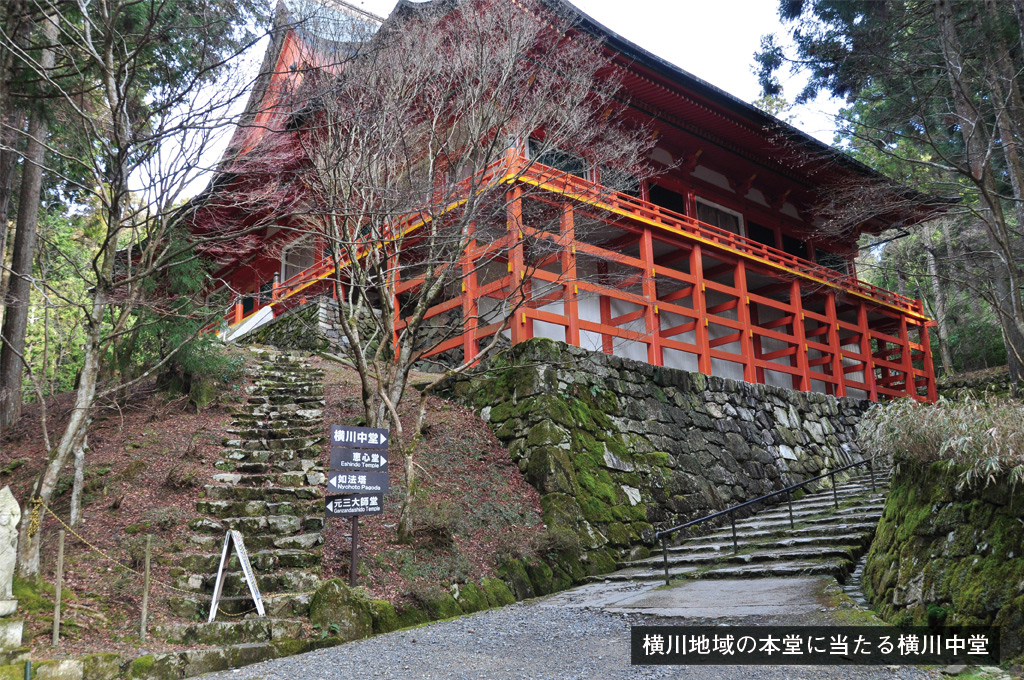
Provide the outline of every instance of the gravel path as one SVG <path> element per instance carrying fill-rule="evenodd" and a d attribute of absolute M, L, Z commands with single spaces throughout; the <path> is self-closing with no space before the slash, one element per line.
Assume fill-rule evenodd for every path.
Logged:
<path fill-rule="evenodd" d="M 296 656 L 203 676 L 208 680 L 359 680 L 370 678 L 441 680 L 598 680 L 632 680 L 662 678 L 761 680 L 897 679 L 908 680 L 936 680 L 940 673 L 914 667 L 728 666 L 680 667 L 630 666 L 629 659 L 630 625 L 682 624 L 682 620 L 655 618 L 630 614 L 611 614 L 595 609 L 562 606 L 557 600 L 543 599 L 385 635 Z M 827 623 L 820 614 L 794 617 L 742 621 L 751 624 L 781 623 L 811 625 Z"/>

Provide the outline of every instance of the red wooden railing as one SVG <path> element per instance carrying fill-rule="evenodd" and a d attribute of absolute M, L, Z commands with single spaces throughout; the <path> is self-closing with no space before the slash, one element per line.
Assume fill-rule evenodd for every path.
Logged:
<path fill-rule="evenodd" d="M 872 398 L 882 395 L 933 398 L 934 386 L 922 303 L 739 235 L 509 153 L 477 175 L 464 180 L 462 190 L 439 213 L 457 209 L 470 193 L 506 183 L 510 195 L 523 196 L 523 189 L 535 187 L 530 196 L 571 204 L 575 210 L 606 213 L 615 224 L 639 234 L 648 257 L 637 259 L 573 239 L 572 267 L 576 250 L 638 269 L 635 278 L 644 283 L 642 296 L 588 282 L 578 282 L 575 289 L 620 299 L 647 309 L 596 324 L 571 313 L 560 315 L 540 310 L 543 301 L 534 301 L 523 308 L 521 323 L 512 323 L 512 342 L 529 337 L 520 330 L 531 319 L 564 326 L 567 341 L 578 344 L 580 330 L 601 333 L 610 352 L 610 337 L 649 344 L 649 360 L 660 365 L 662 347 L 701 356 L 701 370 L 709 371 L 711 358 L 743 363 L 744 379 L 762 382 L 764 370 L 793 375 L 794 387 L 809 389 L 812 380 L 825 383 L 828 391 L 842 397 L 848 387 L 862 390 Z M 270 306 L 276 315 L 313 294 L 330 290 L 335 267 L 331 260 L 323 260 L 283 282 L 274 284 L 270 300 L 257 300 L 251 313 Z M 653 234 L 661 241 L 682 244 L 696 251 L 697 274 L 687 274 L 656 264 L 649 250 Z M 744 262 L 767 273 L 776 272 L 791 290 L 789 303 L 762 296 L 746 289 Z M 479 298 L 515 289 L 509 281 L 494 281 L 483 290 L 471 285 L 461 298 L 444 301 L 428 312 L 428 318 L 462 306 L 466 319 Z M 734 286 L 701 277 L 700 252 L 738 262 Z M 694 296 L 692 308 L 673 302 L 677 294 L 659 298 L 654 282 L 655 273 L 701 289 L 700 302 Z M 476 339 L 497 332 L 499 323 L 478 328 L 474 319 L 471 337 L 452 339 L 428 352 L 433 355 L 462 345 L 468 357 L 476 346 Z M 705 330 L 703 344 L 689 344 L 672 337 L 710 323 L 732 330 L 727 336 L 709 340 Z M 815 285 L 828 300 L 824 314 L 805 309 L 800 305 L 800 283 Z M 759 324 L 749 308 L 752 302 L 790 315 L 791 333 L 781 332 L 782 319 Z M 391 228 L 394 234 L 409 235 L 433 217 L 419 213 L 408 215 Z M 856 320 L 837 315 L 836 295 L 841 293 L 861 299 Z M 707 308 L 702 295 L 706 287 L 734 297 L 734 302 Z M 659 309 L 691 320 L 668 330 L 655 319 Z M 789 343 L 789 349 L 757 353 L 763 338 Z M 239 299 L 226 316 L 231 327 L 245 320 Z M 865 303 L 885 320 L 885 328 L 869 328 Z M 648 330 L 646 334 L 620 326 L 645 317 Z M 523 226 L 528 238 L 548 238 L 549 234 Z M 907 325 L 920 329 L 921 342 L 911 342 Z M 544 281 L 554 276 L 538 268 L 529 275 Z M 721 310 L 736 308 L 739 320 L 721 317 Z M 740 355 L 726 351 L 722 344 L 741 343 Z M 855 337 L 860 351 L 842 350 Z M 814 350 L 821 356 L 810 359 L 797 355 Z M 779 357 L 790 357 L 791 366 L 779 365 Z M 862 382 L 846 376 L 863 371 Z M 404 289 L 415 288 L 415 281 L 405 281 Z M 479 247 L 475 258 L 489 247 Z M 515 254 L 510 252 L 510 272 Z"/>

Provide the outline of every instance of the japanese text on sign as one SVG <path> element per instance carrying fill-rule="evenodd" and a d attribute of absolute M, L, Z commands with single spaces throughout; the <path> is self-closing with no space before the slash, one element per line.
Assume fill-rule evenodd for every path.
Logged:
<path fill-rule="evenodd" d="M 345 470 L 349 469 L 370 470 L 386 472 L 388 468 L 388 455 L 386 450 L 362 450 L 347 448 L 332 448 L 330 454 L 330 470 Z"/>
<path fill-rule="evenodd" d="M 377 514 L 381 513 L 383 509 L 380 494 L 352 494 L 348 495 L 326 497 L 326 516 L 343 516 Z"/>
<path fill-rule="evenodd" d="M 378 448 L 388 448 L 388 430 L 379 428 L 371 428 L 351 426 L 332 426 L 330 439 L 332 446 L 342 445 L 355 447 Z"/>
<path fill-rule="evenodd" d="M 330 471 L 327 481 L 328 491 L 335 492 L 371 492 L 386 493 L 389 489 L 389 475 L 385 472 L 374 472 L 358 471 L 340 472 Z"/>
<path fill-rule="evenodd" d="M 632 664 L 777 664 L 815 664 L 828 665 L 998 663 L 999 652 L 998 629 L 973 627 L 937 629 L 922 628 L 900 629 L 881 627 L 735 627 L 633 626 L 632 631 Z"/>

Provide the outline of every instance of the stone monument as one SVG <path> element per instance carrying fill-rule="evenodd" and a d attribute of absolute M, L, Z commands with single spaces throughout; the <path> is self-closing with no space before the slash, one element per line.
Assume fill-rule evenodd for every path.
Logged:
<path fill-rule="evenodd" d="M 23 621 L 8 618 L 16 611 L 17 601 L 12 594 L 13 577 L 16 564 L 18 539 L 18 525 L 21 518 L 21 510 L 9 486 L 5 486 L 0 492 L 0 650 L 5 651 L 16 649 L 22 644 Z"/>

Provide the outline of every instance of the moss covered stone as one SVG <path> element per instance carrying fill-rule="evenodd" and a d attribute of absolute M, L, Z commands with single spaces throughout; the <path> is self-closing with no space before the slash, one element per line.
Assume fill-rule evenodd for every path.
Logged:
<path fill-rule="evenodd" d="M 369 636 L 373 631 L 373 620 L 368 602 L 357 595 L 340 579 L 332 579 L 321 584 L 314 594 L 310 603 L 310 619 L 313 624 L 319 626 L 321 630 L 330 632 L 347 640 L 354 640 Z"/>
<path fill-rule="evenodd" d="M 496 578 L 486 578 L 481 581 L 481 587 L 486 595 L 488 602 L 491 607 L 498 607 L 513 604 L 516 600 L 514 595 L 507 585 L 503 580 Z"/>
<path fill-rule="evenodd" d="M 553 571 L 551 567 L 543 562 L 534 562 L 525 565 L 525 569 L 533 588 L 534 593 L 539 596 L 549 594 L 555 592 Z"/>
<path fill-rule="evenodd" d="M 110 653 L 89 654 L 83 658 L 83 676 L 92 680 L 113 680 L 119 676 L 121 668 L 122 660 L 120 654 Z"/>
<path fill-rule="evenodd" d="M 904 462 L 895 478 L 865 566 L 864 587 L 880 616 L 893 623 L 927 625 L 940 619 L 947 625 L 1001 625 L 1001 653 L 1005 661 L 1024 655 L 1021 626 L 1024 621 L 1024 595 L 1020 592 L 1024 579 L 1024 496 L 956 490 L 957 470 L 938 462 L 929 466 Z M 996 484 L 1009 486 L 1007 479 Z M 1006 504 L 999 502 L 1004 498 L 1011 500 Z"/>
<path fill-rule="evenodd" d="M 534 592 L 532 584 L 528 574 L 521 560 L 517 559 L 509 559 L 496 571 L 501 578 L 508 585 L 516 600 L 522 600 L 534 597 Z"/>
<path fill-rule="evenodd" d="M 426 611 L 429 620 L 442 620 L 460 616 L 464 613 L 455 599 L 452 594 L 444 590 L 436 589 L 420 596 L 421 604 Z"/>
<path fill-rule="evenodd" d="M 485 610 L 489 608 L 488 599 L 486 593 L 474 584 L 469 583 L 453 586 L 453 595 L 464 613 L 472 613 Z"/>
<path fill-rule="evenodd" d="M 392 604 L 383 600 L 373 600 L 368 603 L 372 619 L 372 627 L 375 634 L 391 632 L 400 628 L 400 623 L 396 610 Z"/>
<path fill-rule="evenodd" d="M 399 628 L 406 628 L 426 623 L 430 620 L 426 611 L 418 606 L 409 604 L 407 605 L 399 606 L 396 611 L 398 618 Z"/>
<path fill-rule="evenodd" d="M 152 654 L 139 657 L 132 662 L 128 670 L 128 677 L 133 680 L 176 680 L 182 677 L 182 662 L 180 654 Z"/>

